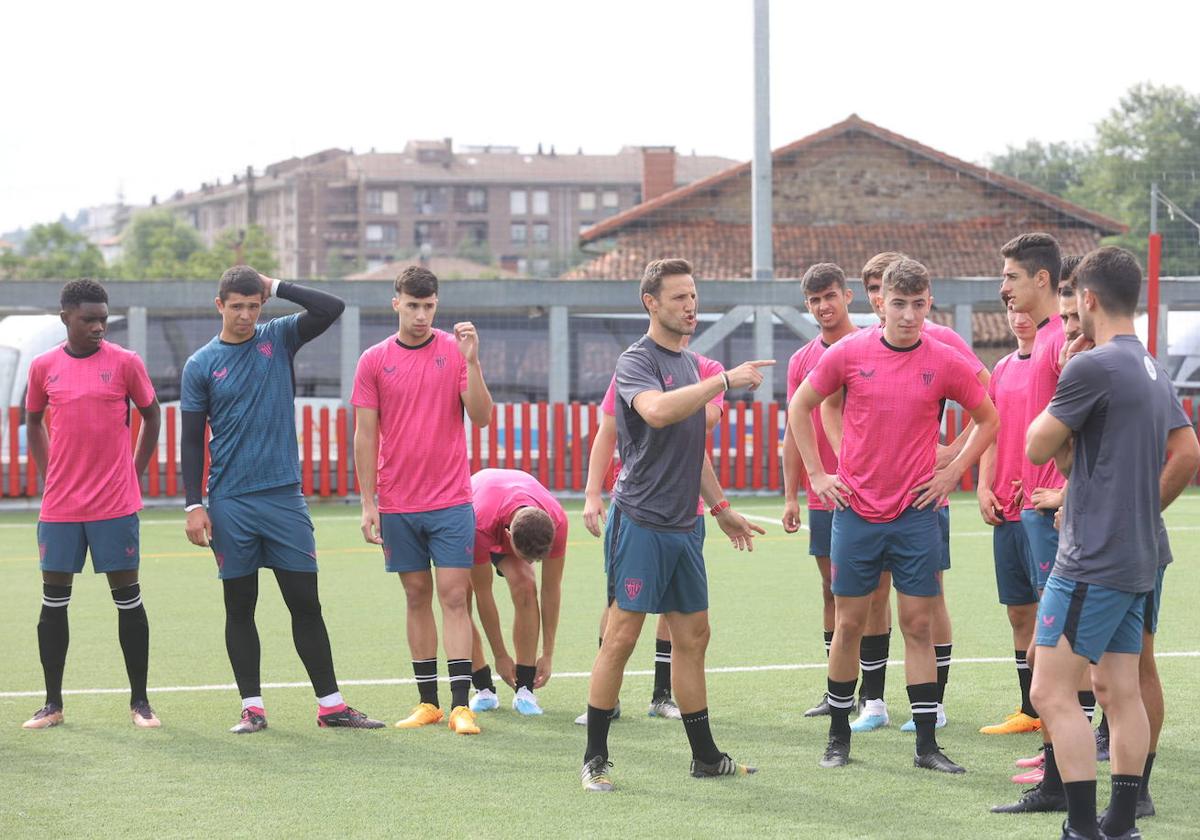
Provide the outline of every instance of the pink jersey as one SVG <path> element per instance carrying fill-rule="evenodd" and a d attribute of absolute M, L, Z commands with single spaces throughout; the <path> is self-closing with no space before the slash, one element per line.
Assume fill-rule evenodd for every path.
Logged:
<path fill-rule="evenodd" d="M 1016 503 L 1016 492 L 1012 482 L 1020 479 L 1024 462 L 1025 436 L 1026 428 L 1023 422 L 1031 369 L 1030 356 L 1013 352 L 1002 358 L 995 366 L 988 387 L 988 394 L 995 404 L 1000 418 L 1000 426 L 996 441 L 995 475 L 991 489 L 1001 504 L 1004 520 L 1019 521 L 1021 508 Z"/>
<path fill-rule="evenodd" d="M 519 509 L 525 507 L 537 507 L 549 514 L 555 526 L 555 536 L 547 559 L 561 559 L 565 557 L 568 528 L 567 518 L 561 505 L 535 478 L 519 470 L 497 469 L 484 469 L 470 477 L 476 524 L 475 528 L 474 561 L 476 565 L 487 564 L 494 555 L 513 554 L 513 549 L 506 529 Z"/>
<path fill-rule="evenodd" d="M 719 362 L 699 354 L 694 354 L 698 361 L 699 378 L 702 380 L 721 373 L 725 370 L 723 365 Z M 616 379 L 615 374 L 601 402 L 601 412 L 615 418 L 616 410 Z M 713 398 L 709 404 L 715 406 L 723 411 L 724 393 L 722 392 Z M 702 496 L 698 504 L 697 516 L 703 516 L 706 511 L 706 506 Z"/>
<path fill-rule="evenodd" d="M 25 409 L 36 413 L 50 408 L 50 446 L 40 520 L 47 522 L 79 522 L 120 518 L 142 509 L 140 486 L 134 466 L 130 428 L 130 402 L 143 409 L 155 401 L 155 393 L 143 363 L 136 353 L 104 341 L 96 352 L 82 359 L 69 355 L 65 343 L 36 357 L 31 363 Z"/>
<path fill-rule="evenodd" d="M 1060 353 L 1066 341 L 1064 329 L 1061 319 L 1055 316 L 1047 319 L 1039 324 L 1031 357 L 1023 428 L 1027 430 L 1034 420 L 1048 405 L 1054 395 L 1062 369 L 1059 363 Z M 1058 489 L 1064 486 L 1066 481 L 1051 458 L 1045 465 L 1037 466 L 1024 458 L 1021 476 L 1024 493 L 1024 509 L 1033 509 L 1032 494 L 1038 488 Z"/>
<path fill-rule="evenodd" d="M 417 348 L 406 347 L 394 335 L 364 351 L 358 363 L 352 397 L 353 406 L 379 411 L 379 437 L 377 488 L 379 510 L 383 513 L 414 513 L 441 509 L 471 502 L 471 486 L 464 428 L 462 394 L 467 390 L 467 366 L 453 335 L 434 328 L 432 337 Z"/>
<path fill-rule="evenodd" d="M 913 488 L 933 476 L 943 399 L 953 400 L 973 411 L 987 395 L 962 355 L 939 342 L 923 340 L 909 348 L 895 349 L 885 343 L 882 329 L 874 328 L 845 337 L 826 351 L 808 379 L 817 392 L 827 396 L 843 386 L 846 390 L 838 475 L 850 489 L 850 508 L 872 523 L 893 521 L 916 500 Z"/>
<path fill-rule="evenodd" d="M 828 347 L 819 335 L 794 353 L 789 361 L 787 375 L 787 399 L 789 403 L 796 391 L 813 370 Z M 837 455 L 827 437 L 818 407 L 812 413 L 812 421 L 815 431 L 820 458 L 826 472 L 831 475 L 837 472 Z M 812 492 L 811 484 L 806 477 L 807 495 L 807 505 L 810 509 L 827 510 L 828 506 L 816 495 Z"/>
<path fill-rule="evenodd" d="M 987 366 L 977 357 L 971 347 L 954 329 L 926 319 L 922 332 L 927 335 L 951 347 L 960 353 L 972 367 L 973 373 L 977 375 Z"/>

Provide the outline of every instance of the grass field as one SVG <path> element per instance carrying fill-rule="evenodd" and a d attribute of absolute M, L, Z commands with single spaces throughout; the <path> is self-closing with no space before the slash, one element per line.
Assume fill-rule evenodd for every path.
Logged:
<path fill-rule="evenodd" d="M 583 530 L 578 503 L 570 504 L 572 532 L 554 679 L 539 693 L 546 716 L 523 720 L 507 707 L 512 693 L 502 687 L 502 710 L 481 716 L 482 737 L 455 737 L 441 726 L 412 731 L 325 731 L 315 727 L 313 699 L 292 645 L 285 608 L 268 576 L 258 608 L 264 682 L 289 684 L 264 690 L 272 728 L 250 738 L 228 734 L 240 710 L 223 644 L 223 607 L 210 555 L 185 543 L 180 512 L 146 511 L 142 519 L 142 586 L 151 621 L 151 701 L 165 724 L 159 731 L 137 731 L 130 725 L 114 610 L 102 577 L 79 576 L 72 601 L 65 726 L 41 732 L 24 732 L 19 726 L 42 702 L 35 627 L 41 599 L 31 514 L 0 514 L 0 632 L 7 641 L 0 659 L 0 837 L 320 837 L 417 835 L 513 837 L 532 836 L 1057 837 L 1061 815 L 1003 816 L 986 813 L 989 805 L 1012 800 L 1021 790 L 1009 781 L 1013 759 L 1036 751 L 1037 736 L 981 736 L 976 729 L 1012 710 L 1017 700 L 1010 634 L 995 594 L 990 537 L 968 496 L 953 507 L 953 569 L 946 584 L 955 625 L 955 661 L 947 694 L 949 724 L 938 736 L 947 753 L 970 771 L 952 778 L 911 768 L 912 739 L 897 730 L 908 715 L 902 667 L 889 668 L 888 697 L 893 727 L 855 739 L 852 767 L 826 772 L 815 766 L 826 738 L 826 723 L 800 717 L 825 687 L 818 579 L 803 538 L 772 524 L 752 555 L 739 555 L 710 535 L 708 556 L 713 630 L 709 685 L 714 733 L 720 747 L 761 767 L 754 778 L 697 781 L 686 776 L 688 751 L 681 724 L 644 717 L 652 680 L 653 633 L 645 633 L 622 692 L 625 717 L 612 727 L 610 742 L 618 793 L 584 796 L 577 783 L 585 732 L 571 722 L 583 709 L 603 590 L 601 547 Z M 355 507 L 315 508 L 324 606 L 343 692 L 351 704 L 393 723 L 415 703 L 398 579 L 383 572 L 379 550 L 361 543 Z M 1192 492 L 1168 512 L 1176 563 L 1168 574 L 1157 647 L 1165 686 L 1169 711 L 1152 784 L 1159 815 L 1141 825 L 1150 838 L 1196 837 L 1195 820 L 1185 802 L 1200 785 L 1200 631 L 1192 610 L 1200 593 L 1200 494 Z M 777 523 L 778 499 L 745 499 L 738 509 Z M 1107 799 L 1107 765 L 1101 765 L 1101 807 Z"/>

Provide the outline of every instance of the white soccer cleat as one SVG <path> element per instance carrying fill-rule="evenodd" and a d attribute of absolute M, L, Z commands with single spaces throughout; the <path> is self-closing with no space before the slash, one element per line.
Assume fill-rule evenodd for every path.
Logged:
<path fill-rule="evenodd" d="M 543 714 L 543 711 L 538 703 L 534 694 L 527 687 L 522 687 L 517 692 L 512 701 L 512 708 L 522 715 L 527 716 L 538 716 Z M 586 711 L 584 717 L 584 723 L 586 726 Z"/>
<path fill-rule="evenodd" d="M 470 701 L 469 707 L 472 712 L 477 713 L 494 710 L 498 708 L 499 702 L 497 695 L 490 689 L 482 689 L 477 691 Z"/>

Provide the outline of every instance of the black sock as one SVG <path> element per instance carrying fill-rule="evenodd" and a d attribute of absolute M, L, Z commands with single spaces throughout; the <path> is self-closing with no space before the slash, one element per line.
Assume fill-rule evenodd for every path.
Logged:
<path fill-rule="evenodd" d="M 1136 819 L 1136 807 L 1142 784 L 1142 777 L 1135 775 L 1124 775 L 1114 774 L 1111 778 L 1111 798 L 1104 821 L 1101 827 L 1105 835 L 1115 836 L 1120 835 L 1134 827 Z"/>
<path fill-rule="evenodd" d="M 46 687 L 46 705 L 55 704 L 61 708 L 63 704 L 62 685 L 66 656 L 69 644 L 68 608 L 72 590 L 72 585 L 43 584 L 43 603 L 37 628 L 40 658 L 43 668 Z"/>
<path fill-rule="evenodd" d="M 1030 691 L 1032 679 L 1032 671 L 1027 662 L 1027 650 L 1015 650 L 1015 657 L 1017 672 L 1021 695 L 1021 712 L 1033 718 L 1039 717 L 1030 700 Z"/>
<path fill-rule="evenodd" d="M 451 709 L 467 705 L 471 679 L 471 661 L 467 659 L 448 659 L 447 664 L 452 696 Z M 517 671 L 518 685 L 520 682 L 521 668 L 526 666 L 518 666 Z"/>
<path fill-rule="evenodd" d="M 1108 716 L 1102 712 L 1101 714 L 1101 718 L 1098 730 L 1106 740 L 1109 736 L 1109 729 Z"/>
<path fill-rule="evenodd" d="M 697 712 L 682 715 L 683 724 L 691 747 L 693 759 L 709 764 L 714 764 L 720 760 L 721 754 L 717 748 L 711 734 L 708 709 L 706 708 Z"/>
<path fill-rule="evenodd" d="M 1156 752 L 1149 752 L 1147 756 L 1142 777 L 1140 797 L 1144 798 L 1149 796 L 1149 784 L 1151 773 L 1156 755 Z"/>
<path fill-rule="evenodd" d="M 131 704 L 141 701 L 147 701 L 147 683 L 149 640 L 148 618 L 141 597 L 139 583 L 111 590 L 113 600 L 118 610 L 118 633 L 131 689 Z"/>
<path fill-rule="evenodd" d="M 532 692 L 534 681 L 536 677 L 536 666 L 532 665 L 526 665 L 516 664 L 515 669 L 516 687 L 518 690 L 523 687 Z"/>
<path fill-rule="evenodd" d="M 1051 794 L 1061 795 L 1063 790 L 1063 783 L 1057 767 L 1053 745 L 1048 743 L 1044 745 L 1044 754 L 1042 790 L 1046 793 Z"/>
<path fill-rule="evenodd" d="M 925 755 L 938 749 L 935 734 L 935 728 L 937 716 L 937 701 L 939 685 L 935 682 L 930 683 L 912 684 L 907 686 L 912 716 L 916 730 L 916 751 L 918 755 Z"/>
<path fill-rule="evenodd" d="M 486 665 L 476 671 L 472 672 L 471 678 L 474 688 L 480 691 L 484 690 L 488 690 L 494 693 L 496 690 L 491 671 L 490 666 Z"/>
<path fill-rule="evenodd" d="M 934 648 L 937 666 L 937 700 L 939 704 L 944 703 L 944 696 L 950 670 L 951 661 L 952 643 L 935 644 Z"/>
<path fill-rule="evenodd" d="M 1082 836 L 1098 840 L 1099 836 L 1097 822 L 1096 797 L 1096 780 L 1071 782 L 1064 784 L 1068 808 L 1068 825 Z"/>
<path fill-rule="evenodd" d="M 832 630 L 824 630 L 823 633 L 824 647 L 827 658 L 829 657 L 834 631 Z"/>
<path fill-rule="evenodd" d="M 437 675 L 437 657 L 424 660 L 412 660 L 412 665 L 419 692 L 420 702 L 439 707 Z"/>
<path fill-rule="evenodd" d="M 827 697 L 830 710 L 830 719 L 829 736 L 845 742 L 849 742 L 851 735 L 849 723 L 849 715 L 855 704 L 854 694 L 857 680 L 841 681 L 836 681 L 827 678 Z"/>
<path fill-rule="evenodd" d="M 258 591 L 257 573 L 242 577 L 223 580 L 223 588 L 226 613 L 225 636 L 227 651 L 241 698 L 261 696 L 260 667 L 260 644 L 254 617 Z"/>
<path fill-rule="evenodd" d="M 869 700 L 881 700 L 884 696 L 884 681 L 888 656 L 889 639 L 886 634 L 863 636 L 860 645 L 860 667 L 862 671 L 861 698 Z"/>
<path fill-rule="evenodd" d="M 890 640 L 893 628 L 889 627 L 886 638 L 881 649 L 884 662 L 883 666 L 879 670 L 878 682 L 880 699 L 885 696 L 887 665 L 887 660 L 889 656 L 890 646 Z"/>
<path fill-rule="evenodd" d="M 584 758 L 585 763 L 597 756 L 602 756 L 606 761 L 608 757 L 607 738 L 612 716 L 614 709 L 600 709 L 589 704 L 587 708 L 587 743 Z"/>
<path fill-rule="evenodd" d="M 1093 691 L 1089 690 L 1087 691 L 1081 691 L 1077 692 L 1077 698 L 1080 705 L 1088 719 L 1089 725 L 1093 719 L 1096 708 L 1096 699 Z"/>
<path fill-rule="evenodd" d="M 654 684 L 653 697 L 658 697 L 671 694 L 671 660 L 672 644 L 671 640 L 656 639 L 656 647 L 654 663 Z"/>
<path fill-rule="evenodd" d="M 317 697 L 327 696 L 338 691 L 329 639 L 318 596 L 318 581 L 316 572 L 295 572 L 276 569 L 274 573 L 285 603 L 291 615 L 292 632 L 295 648 L 305 667 Z"/>

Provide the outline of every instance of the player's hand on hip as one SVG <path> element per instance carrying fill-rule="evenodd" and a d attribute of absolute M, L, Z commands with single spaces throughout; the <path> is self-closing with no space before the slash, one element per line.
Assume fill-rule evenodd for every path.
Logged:
<path fill-rule="evenodd" d="M 850 488 L 836 475 L 826 474 L 822 476 L 810 476 L 812 491 L 826 504 L 832 506 L 837 510 L 845 509 L 849 505 Z"/>
<path fill-rule="evenodd" d="M 1004 521 L 1000 518 L 1001 506 L 998 499 L 994 493 L 990 488 L 980 488 L 977 493 L 981 515 L 986 524 L 993 526 L 999 526 Z"/>
<path fill-rule="evenodd" d="M 539 657 L 536 663 L 536 674 L 533 686 L 534 689 L 539 689 L 545 685 L 550 680 L 552 673 L 552 657 L 548 655 L 544 655 Z"/>
<path fill-rule="evenodd" d="M 913 488 L 913 492 L 919 495 L 914 506 L 919 509 L 924 509 L 932 505 L 940 506 L 944 502 L 957 485 L 962 475 L 952 466 L 935 471 L 931 479 Z"/>
<path fill-rule="evenodd" d="M 381 533 L 381 519 L 380 514 L 377 508 L 368 508 L 364 507 L 361 519 L 361 531 L 366 542 L 377 545 L 383 545 Z"/>
<path fill-rule="evenodd" d="M 606 517 L 602 499 L 598 496 L 587 495 L 585 499 L 585 505 L 583 511 L 584 524 L 589 533 L 596 537 L 601 537 L 601 526 L 606 523 Z"/>
<path fill-rule="evenodd" d="M 796 533 L 800 528 L 800 520 L 798 500 L 786 500 L 784 509 L 781 521 L 786 533 Z"/>
<path fill-rule="evenodd" d="M 951 447 L 940 444 L 938 444 L 936 451 L 935 469 L 943 469 L 955 457 L 955 453 Z"/>
<path fill-rule="evenodd" d="M 470 363 L 478 362 L 478 337 L 474 324 L 468 321 L 455 323 L 453 329 L 460 354 Z"/>
<path fill-rule="evenodd" d="M 746 390 L 753 390 L 762 383 L 764 376 L 761 369 L 775 365 L 775 360 L 755 360 L 746 362 L 730 370 L 724 371 L 731 389 Z"/>
<path fill-rule="evenodd" d="M 718 523 L 722 530 L 730 539 L 734 547 L 739 550 L 753 551 L 753 540 L 754 534 L 765 535 L 765 529 L 758 525 L 751 523 L 742 515 L 730 508 L 725 508 L 716 518 Z"/>
<path fill-rule="evenodd" d="M 190 543 L 202 547 L 210 547 L 212 536 L 212 523 L 205 508 L 199 507 L 187 513 L 185 531 Z"/>

